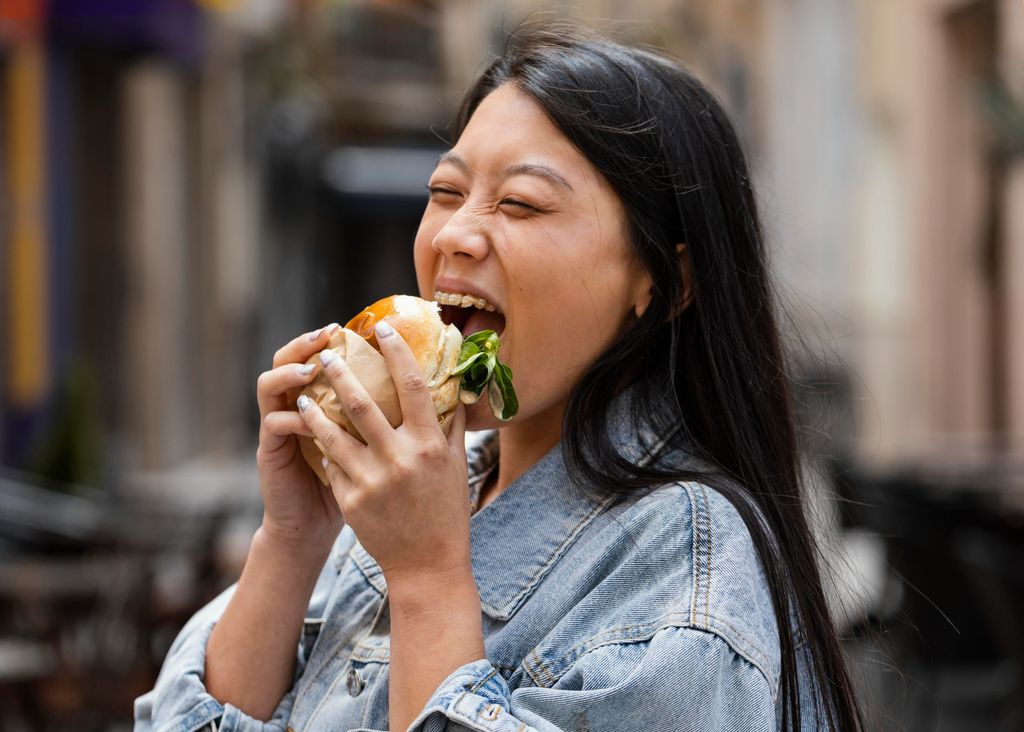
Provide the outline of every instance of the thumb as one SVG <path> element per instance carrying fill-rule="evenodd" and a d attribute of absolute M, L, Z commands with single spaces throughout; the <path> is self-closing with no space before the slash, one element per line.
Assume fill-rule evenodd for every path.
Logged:
<path fill-rule="evenodd" d="M 466 458 L 465 443 L 466 421 L 466 409 L 464 404 L 459 403 L 456 408 L 447 437 L 447 441 L 450 448 L 457 454 L 464 459 Z"/>

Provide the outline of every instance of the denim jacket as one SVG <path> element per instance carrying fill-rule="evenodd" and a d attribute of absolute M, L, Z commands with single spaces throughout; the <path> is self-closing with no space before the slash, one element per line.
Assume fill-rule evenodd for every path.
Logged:
<path fill-rule="evenodd" d="M 472 564 L 481 602 L 486 657 L 461 666 L 441 683 L 409 729 L 422 732 L 474 730 L 480 732 L 554 732 L 558 730 L 770 730 L 778 726 L 780 655 L 776 624 L 765 577 L 743 520 L 725 497 L 700 482 L 669 483 L 638 499 L 594 502 L 573 489 L 559 444 L 471 519 Z M 386 583 L 379 567 L 347 526 L 341 531 L 312 594 L 299 645 L 294 683 L 268 722 L 257 721 L 234 706 L 218 702 L 204 687 L 205 648 L 211 632 L 234 590 L 233 585 L 196 614 L 173 642 L 154 689 L 135 701 L 136 731 L 189 732 L 195 730 L 305 732 L 388 730 L 389 618 Z M 650 430 L 627 427 L 627 391 L 613 402 L 614 435 L 631 459 L 649 463 L 666 442 Z M 496 431 L 467 434 L 472 512 L 481 486 L 498 457 Z M 816 729 L 813 706 L 801 702 L 804 729 Z M 695 461 L 690 455 L 663 452 L 656 459 Z"/>

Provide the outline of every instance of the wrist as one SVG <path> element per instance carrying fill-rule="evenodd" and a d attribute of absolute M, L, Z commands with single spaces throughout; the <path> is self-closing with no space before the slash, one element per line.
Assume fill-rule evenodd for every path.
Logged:
<path fill-rule="evenodd" d="M 447 567 L 413 571 L 393 571 L 384 574 L 388 590 L 389 603 L 393 609 L 397 607 L 414 611 L 424 608 L 439 608 L 438 597 L 445 598 L 444 606 L 449 607 L 454 604 L 461 604 L 479 609 L 480 600 L 471 563 L 465 563 Z"/>
<path fill-rule="evenodd" d="M 308 536 L 298 537 L 275 529 L 273 525 L 264 521 L 254 534 L 253 541 L 253 550 L 261 551 L 265 554 L 284 561 L 297 568 L 315 569 L 317 574 L 327 558 L 337 536 Z"/>

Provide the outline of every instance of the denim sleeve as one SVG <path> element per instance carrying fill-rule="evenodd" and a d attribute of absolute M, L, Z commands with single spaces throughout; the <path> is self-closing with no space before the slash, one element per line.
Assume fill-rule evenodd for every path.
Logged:
<path fill-rule="evenodd" d="M 611 643 L 587 651 L 558 678 L 542 679 L 550 685 L 524 685 L 510 693 L 507 682 L 486 659 L 461 666 L 440 685 L 408 732 L 474 731 L 483 732 L 541 732 L 632 729 L 684 731 L 771 730 L 776 726 L 774 691 L 763 673 L 718 636 L 691 628 L 664 628 L 644 642 Z"/>
<path fill-rule="evenodd" d="M 206 691 L 204 680 L 207 643 L 214 627 L 224 611 L 237 586 L 232 585 L 194 615 L 179 633 L 168 652 L 153 689 L 134 701 L 134 732 L 193 732 L 199 730 L 254 732 L 284 732 L 295 698 L 295 684 L 305 668 L 307 644 L 303 642 L 308 632 L 319 627 L 315 620 L 322 617 L 331 591 L 337 578 L 336 555 L 347 531 L 343 531 L 322 570 L 312 594 L 303 633 L 296 651 L 296 667 L 292 686 L 267 722 L 256 720 L 230 704 L 222 704 Z"/>

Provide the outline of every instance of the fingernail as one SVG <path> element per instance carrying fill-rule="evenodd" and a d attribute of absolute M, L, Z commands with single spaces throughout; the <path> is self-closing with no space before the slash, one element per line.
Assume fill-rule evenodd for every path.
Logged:
<path fill-rule="evenodd" d="M 323 457 L 321 462 L 322 466 L 325 470 L 328 468 L 329 463 L 329 459 L 325 456 L 326 457 Z"/>
<path fill-rule="evenodd" d="M 297 405 L 300 411 L 305 411 L 309 406 L 311 402 L 310 398 L 305 395 L 300 395 L 297 401 Z"/>
<path fill-rule="evenodd" d="M 386 321 L 379 321 L 375 327 L 376 334 L 378 338 L 387 338 L 392 336 L 395 331 Z"/>
<path fill-rule="evenodd" d="M 300 367 L 299 370 L 300 374 L 304 376 L 308 376 L 315 368 L 315 364 L 309 363 Z"/>
<path fill-rule="evenodd" d="M 325 367 L 327 366 L 336 360 L 336 355 L 332 349 L 326 349 L 320 352 L 320 358 L 321 362 Z"/>
<path fill-rule="evenodd" d="M 310 334 L 309 339 L 311 342 L 317 340 L 322 334 L 326 333 L 330 334 L 341 326 L 337 323 L 332 323 Z"/>

